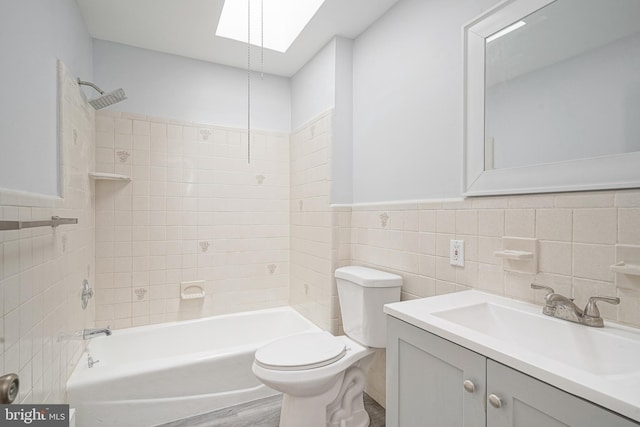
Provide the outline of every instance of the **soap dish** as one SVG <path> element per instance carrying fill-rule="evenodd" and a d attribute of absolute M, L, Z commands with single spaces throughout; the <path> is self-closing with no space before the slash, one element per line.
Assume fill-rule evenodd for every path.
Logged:
<path fill-rule="evenodd" d="M 494 251 L 494 255 L 501 258 L 505 258 L 513 260 L 525 260 L 533 258 L 534 254 L 531 252 L 526 251 L 510 250 L 503 250 L 499 251 Z"/>
<path fill-rule="evenodd" d="M 181 282 L 180 287 L 180 293 L 181 299 L 186 300 L 197 299 L 201 299 L 205 297 L 205 293 L 204 286 L 205 280 L 199 280 L 197 281 L 193 281 Z"/>
<path fill-rule="evenodd" d="M 640 265 L 636 264 L 628 264 L 622 261 L 610 266 L 610 269 L 612 272 L 633 275 L 640 275 Z"/>

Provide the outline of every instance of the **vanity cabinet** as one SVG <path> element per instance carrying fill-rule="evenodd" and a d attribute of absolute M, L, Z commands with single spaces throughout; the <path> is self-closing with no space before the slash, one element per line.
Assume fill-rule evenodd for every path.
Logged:
<path fill-rule="evenodd" d="M 387 320 L 388 339 L 387 346 L 387 394 L 386 425 L 390 427 L 512 427 L 549 427 L 564 426 L 587 427 L 628 427 L 640 425 L 608 410 L 545 383 L 463 347 L 388 315 Z"/>

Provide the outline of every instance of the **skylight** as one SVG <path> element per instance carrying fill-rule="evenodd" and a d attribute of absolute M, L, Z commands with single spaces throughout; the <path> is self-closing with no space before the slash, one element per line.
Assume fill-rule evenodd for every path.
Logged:
<path fill-rule="evenodd" d="M 527 23 L 523 21 L 519 21 L 505 28 L 486 38 L 486 43 L 489 43 L 505 35 L 522 27 L 523 26 Z M 245 32 L 246 30 L 246 24 L 245 26 Z"/>
<path fill-rule="evenodd" d="M 264 9 L 264 48 L 285 53 L 323 3 L 325 0 L 262 0 Z M 222 12 L 216 32 L 216 36 L 237 40 L 245 43 L 247 42 L 248 0 L 225 0 Z M 251 0 L 251 45 L 261 46 L 261 0 Z"/>

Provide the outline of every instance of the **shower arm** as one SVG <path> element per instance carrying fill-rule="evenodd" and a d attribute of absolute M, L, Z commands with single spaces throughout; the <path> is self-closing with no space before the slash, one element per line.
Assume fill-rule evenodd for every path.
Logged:
<path fill-rule="evenodd" d="M 96 90 L 97 91 L 102 95 L 104 94 L 104 90 L 103 92 L 98 86 L 93 83 L 80 80 L 78 77 L 77 82 L 80 85 L 84 85 L 89 86 Z"/>

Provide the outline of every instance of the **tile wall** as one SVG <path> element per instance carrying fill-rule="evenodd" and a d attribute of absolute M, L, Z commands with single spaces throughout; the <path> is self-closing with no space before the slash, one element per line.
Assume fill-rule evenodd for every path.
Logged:
<path fill-rule="evenodd" d="M 558 292 L 574 297 L 579 305 L 584 305 L 590 295 L 620 296 L 622 302 L 619 306 L 601 305 L 602 315 L 609 319 L 640 328 L 640 280 L 612 273 L 608 267 L 616 262 L 616 252 L 629 246 L 640 246 L 640 190 L 481 198 L 452 201 L 354 207 L 352 214 L 352 261 L 400 273 L 404 277 L 403 298 L 407 299 L 434 295 L 471 288 L 542 304 L 544 292 L 531 290 L 530 283 L 534 281 L 554 287 Z M 502 249 L 502 236 L 537 238 L 538 252 L 538 274 L 523 273 L 509 266 L 493 252 Z M 465 267 L 454 267 L 449 264 L 449 241 L 454 238 L 465 240 Z M 627 262 L 640 262 L 640 252 L 637 259 L 626 259 Z"/>
<path fill-rule="evenodd" d="M 640 264 L 640 190 L 594 192 L 483 198 L 358 206 L 353 206 L 351 216 L 351 259 L 354 264 L 364 265 L 400 274 L 404 279 L 402 300 L 431 296 L 469 289 L 477 289 L 543 305 L 544 292 L 530 289 L 530 282 L 535 282 L 553 287 L 556 291 L 574 298 L 579 306 L 584 306 L 589 296 L 620 296 L 620 305 L 599 304 L 603 317 L 640 328 L 640 277 L 612 273 L 608 267 L 618 261 Z M 522 272 L 493 253 L 501 249 L 503 236 L 535 238 L 538 246 L 537 274 Z M 368 389 L 377 402 L 385 402 L 384 356 L 380 356 L 370 371 Z M 449 243 L 450 239 L 463 239 L 465 246 L 465 267 L 454 267 L 449 264 Z"/>
<path fill-rule="evenodd" d="M 97 181 L 96 186 L 96 242 L 97 294 L 96 323 L 121 328 L 240 311 L 287 305 L 289 289 L 289 139 L 287 134 L 252 131 L 251 163 L 247 162 L 247 131 L 123 113 L 99 112 L 96 117 L 96 149 L 97 169 L 101 172 L 120 174 L 131 177 L 131 181 Z M 204 280 L 205 299 L 181 300 L 180 282 Z"/>
<path fill-rule="evenodd" d="M 291 276 L 289 304 L 323 329 L 336 333 L 340 333 L 340 317 L 336 286 L 333 277 L 334 268 L 348 264 L 349 258 L 348 247 L 350 213 L 349 209 L 332 209 L 330 205 L 332 126 L 333 111 L 328 111 L 314 119 L 293 133 L 290 140 L 291 178 Z"/>
<path fill-rule="evenodd" d="M 67 339 L 69 334 L 93 326 L 95 307 L 92 300 L 84 312 L 79 301 L 84 278 L 94 284 L 94 212 L 92 186 L 88 174 L 94 166 L 94 112 L 83 99 L 75 80 L 60 62 L 59 66 L 61 98 L 60 109 L 60 139 L 64 198 L 46 198 L 0 190 L 0 220 L 37 220 L 50 219 L 52 215 L 78 218 L 78 225 L 64 225 L 56 228 L 46 227 L 0 232 L 0 373 L 19 373 L 20 391 L 17 403 L 62 403 L 65 399 L 65 385 L 84 348 L 84 341 Z"/>

